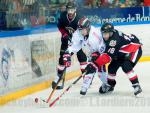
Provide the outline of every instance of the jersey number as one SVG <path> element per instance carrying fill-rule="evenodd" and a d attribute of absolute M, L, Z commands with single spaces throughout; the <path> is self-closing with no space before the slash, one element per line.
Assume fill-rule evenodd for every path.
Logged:
<path fill-rule="evenodd" d="M 115 48 L 111 48 L 107 51 L 112 54 L 115 52 Z"/>
<path fill-rule="evenodd" d="M 134 36 L 130 35 L 124 35 L 124 38 L 127 40 L 131 41 L 131 39 L 134 39 Z"/>

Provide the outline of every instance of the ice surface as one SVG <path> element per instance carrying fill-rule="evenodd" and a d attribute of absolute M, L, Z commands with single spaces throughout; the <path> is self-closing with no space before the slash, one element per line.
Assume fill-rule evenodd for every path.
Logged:
<path fill-rule="evenodd" d="M 98 90 L 101 84 L 101 83 L 98 77 L 95 77 L 92 85 L 88 91 L 87 95 L 82 97 L 79 93 L 82 82 L 82 79 L 67 92 L 54 106 L 50 108 L 43 104 L 36 104 L 35 105 L 34 100 L 36 97 L 40 98 L 40 97 L 44 99 L 47 98 L 51 90 L 50 88 L 34 94 L 25 97 L 16 101 L 14 101 L 0 108 L 0 113 L 30 113 L 28 112 L 37 113 L 51 113 L 49 112 L 56 113 L 93 113 L 97 112 L 104 113 L 149 113 L 150 111 L 150 76 L 149 72 L 150 62 L 146 62 L 142 63 L 138 63 L 136 67 L 135 66 L 135 71 L 137 72 L 141 86 L 143 90 L 144 96 L 143 98 L 135 98 L 133 94 L 133 89 L 130 82 L 129 81 L 127 76 L 123 73 L 121 67 L 118 71 L 116 79 L 117 80 L 117 84 L 113 93 L 105 95 L 98 94 Z M 55 94 L 52 99 L 54 99 L 59 95 L 60 95 L 62 91 L 56 91 Z M 65 88 L 72 83 L 72 79 L 65 84 Z"/>

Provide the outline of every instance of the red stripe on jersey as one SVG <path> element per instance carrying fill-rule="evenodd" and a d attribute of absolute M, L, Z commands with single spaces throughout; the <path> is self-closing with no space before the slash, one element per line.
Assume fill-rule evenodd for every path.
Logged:
<path fill-rule="evenodd" d="M 63 37 L 68 36 L 68 35 L 67 31 L 63 28 L 58 28 L 61 33 L 63 36 Z"/>
<path fill-rule="evenodd" d="M 132 61 L 135 55 L 135 51 L 134 53 L 132 53 L 130 61 L 131 60 Z"/>
<path fill-rule="evenodd" d="M 130 43 L 130 44 L 122 46 L 119 51 L 119 52 L 128 53 L 136 52 L 137 50 L 137 48 L 138 50 L 141 45 L 141 44 L 134 43 Z"/>
<path fill-rule="evenodd" d="M 80 65 L 86 65 L 88 63 L 86 62 L 81 62 Z"/>
<path fill-rule="evenodd" d="M 130 78 L 130 80 L 136 80 L 134 79 L 138 78 L 136 74 L 134 77 Z"/>
<path fill-rule="evenodd" d="M 130 61 L 135 62 L 136 60 L 138 55 L 139 49 L 135 52 L 135 53 L 132 60 Z"/>

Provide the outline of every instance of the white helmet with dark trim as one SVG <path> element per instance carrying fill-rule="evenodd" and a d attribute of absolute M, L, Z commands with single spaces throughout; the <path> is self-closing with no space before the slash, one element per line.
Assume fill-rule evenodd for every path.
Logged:
<path fill-rule="evenodd" d="M 91 25 L 89 19 L 85 17 L 81 18 L 78 22 L 78 29 L 89 28 L 90 28 Z"/>

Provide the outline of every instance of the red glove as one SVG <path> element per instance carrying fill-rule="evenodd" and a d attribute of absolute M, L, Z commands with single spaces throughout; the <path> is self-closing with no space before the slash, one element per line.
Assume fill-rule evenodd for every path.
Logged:
<path fill-rule="evenodd" d="M 104 53 L 100 55 L 96 60 L 96 61 L 93 62 L 99 66 L 101 66 L 110 62 L 111 61 L 111 57 L 106 53 Z"/>
<path fill-rule="evenodd" d="M 69 53 L 65 53 L 63 56 L 64 65 L 67 67 L 70 67 L 71 65 L 71 55 Z"/>
<path fill-rule="evenodd" d="M 69 38 L 70 38 L 68 34 L 66 33 L 65 32 L 62 36 L 62 38 L 68 39 Z"/>

